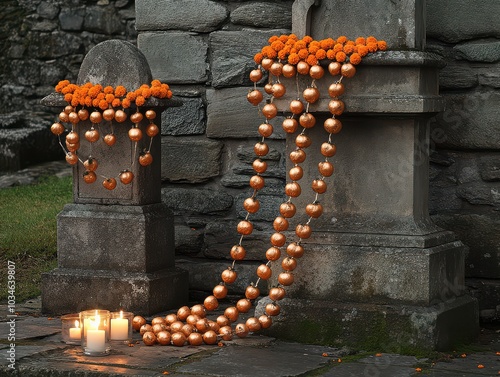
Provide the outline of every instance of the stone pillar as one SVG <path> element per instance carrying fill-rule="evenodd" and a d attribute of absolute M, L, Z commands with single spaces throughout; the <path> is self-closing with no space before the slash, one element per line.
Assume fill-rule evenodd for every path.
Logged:
<path fill-rule="evenodd" d="M 321 217 L 312 221 L 313 236 L 304 242 L 305 253 L 294 272 L 295 282 L 287 291 L 287 298 L 280 302 L 282 313 L 270 330 L 270 334 L 299 341 L 352 346 L 359 349 L 376 349 L 382 352 L 411 351 L 417 348 L 432 349 L 449 349 L 455 344 L 472 340 L 478 332 L 478 316 L 476 302 L 464 292 L 464 259 L 465 247 L 452 233 L 438 228 L 431 221 L 428 214 L 428 156 L 429 136 L 428 117 L 441 110 L 438 83 L 439 61 L 432 55 L 421 51 L 425 43 L 424 0 L 406 0 L 397 2 L 373 1 L 296 0 L 293 9 L 293 32 L 301 37 L 307 34 L 318 40 L 343 35 L 353 38 L 372 35 L 387 42 L 390 51 L 380 52 L 363 59 L 354 77 L 343 81 L 346 91 L 342 97 L 347 110 L 339 117 L 343 125 L 342 131 L 333 138 L 338 153 L 331 160 L 335 166 L 334 176 L 328 181 L 328 191 L 319 198 L 325 210 Z M 307 150 L 307 160 L 301 184 L 304 188 L 301 197 L 294 201 L 299 209 L 312 201 L 312 192 L 305 187 L 318 176 L 316 164 L 323 159 L 318 149 L 327 136 L 322 126 L 324 120 L 331 115 L 328 110 L 328 87 L 334 80 L 321 79 L 316 82 L 322 96 L 309 110 L 317 116 L 317 126 L 307 132 L 314 142 Z M 295 148 L 295 134 L 287 138 L 288 153 Z M 289 98 L 275 102 L 283 112 L 288 108 Z M 296 83 L 290 78 L 285 85 L 294 89 Z M 306 218 L 304 213 L 297 221 L 304 224 Z M 259 303 L 258 310 L 263 310 L 266 300 Z M 300 87 L 305 88 L 309 80 L 305 80 Z"/>
<path fill-rule="evenodd" d="M 161 145 L 159 136 L 153 138 L 151 148 L 154 163 L 142 167 L 137 161 L 140 152 L 149 147 L 150 137 L 143 137 L 136 145 L 128 139 L 128 131 L 133 124 L 129 119 L 123 123 L 102 121 L 98 128 L 101 133 L 101 139 L 91 145 L 84 138 L 84 133 L 92 126 L 89 120 L 77 124 L 76 129 L 80 136 L 81 146 L 77 153 L 83 161 L 90 155 L 98 160 L 97 181 L 92 184 L 85 183 L 83 179 L 84 167 L 79 163 L 73 167 L 73 189 L 74 203 L 66 205 L 58 217 L 58 268 L 42 276 L 42 310 L 46 313 L 60 314 L 95 308 L 114 310 L 122 309 L 145 315 L 149 315 L 185 304 L 188 298 L 188 285 L 187 272 L 175 267 L 173 215 L 161 201 Z M 79 74 L 77 84 L 90 83 L 114 86 L 123 85 L 128 91 L 152 82 L 152 75 L 144 55 L 133 44 L 122 41 L 112 40 L 97 44 L 84 59 Z M 115 177 L 126 167 L 134 173 L 134 180 L 126 185 L 119 183 L 114 190 L 107 190 L 102 185 L 103 177 Z M 157 114 L 155 122 L 160 127 L 162 111 L 167 107 L 180 105 L 176 100 L 162 100 L 151 97 L 140 110 L 154 109 Z M 62 108 L 67 104 L 55 93 L 43 99 L 44 105 Z M 105 145 L 102 136 L 112 130 L 116 136 L 116 143 L 112 146 Z M 148 122 L 145 117 L 139 126 L 144 132 Z"/>

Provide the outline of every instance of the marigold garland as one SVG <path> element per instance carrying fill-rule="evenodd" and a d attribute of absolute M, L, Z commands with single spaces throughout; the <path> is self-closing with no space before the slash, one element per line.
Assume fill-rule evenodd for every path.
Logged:
<path fill-rule="evenodd" d="M 72 83 L 68 80 L 62 80 L 55 87 L 56 92 L 63 94 L 65 102 L 74 107 L 81 106 L 98 108 L 102 110 L 119 107 L 128 108 L 135 102 L 136 106 L 143 106 L 148 98 L 152 97 L 169 99 L 173 96 L 168 84 L 162 83 L 158 80 L 153 80 L 150 85 L 144 84 L 139 88 L 128 92 L 124 86 L 118 86 L 114 88 L 110 86 L 103 87 L 99 84 L 86 83 L 80 86 Z"/>
<path fill-rule="evenodd" d="M 282 61 L 296 66 L 301 61 L 307 62 L 310 66 L 318 64 L 320 60 L 326 59 L 343 63 L 350 63 L 354 65 L 361 63 L 362 57 L 366 56 L 369 52 L 384 51 L 388 48 L 385 41 L 379 40 L 372 36 L 366 37 L 359 37 L 354 40 L 350 40 L 345 36 L 341 36 L 336 39 L 328 38 L 318 41 L 314 40 L 309 36 L 300 39 L 294 34 L 289 35 L 273 36 L 269 38 L 268 45 L 263 47 L 260 52 L 254 54 L 254 61 L 259 65 L 264 58 L 274 59 L 278 58 Z"/>

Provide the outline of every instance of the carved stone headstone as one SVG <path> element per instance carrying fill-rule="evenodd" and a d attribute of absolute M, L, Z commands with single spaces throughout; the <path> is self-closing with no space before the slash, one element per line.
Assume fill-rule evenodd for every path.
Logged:
<path fill-rule="evenodd" d="M 161 203 L 161 144 L 159 136 L 152 138 L 144 137 L 136 143 L 129 140 L 128 131 L 133 124 L 128 118 L 125 122 L 103 121 L 97 126 L 102 138 L 93 143 L 86 142 L 84 133 L 93 126 L 89 120 L 76 124 L 75 131 L 80 135 L 81 145 L 77 152 L 80 159 L 94 158 L 100 163 L 96 171 L 98 180 L 90 185 L 83 180 L 85 169 L 80 162 L 73 167 L 73 191 L 74 203 L 66 205 L 58 217 L 58 268 L 44 275 L 42 279 L 42 311 L 49 313 L 65 313 L 95 308 L 114 310 L 122 309 L 147 315 L 181 305 L 187 301 L 188 291 L 187 273 L 175 267 L 173 216 L 165 205 Z M 128 91 L 137 89 L 143 84 L 150 84 L 152 80 L 151 72 L 144 56 L 137 48 L 128 42 L 112 40 L 97 44 L 83 60 L 77 83 L 81 85 L 87 82 L 115 87 L 122 84 Z M 180 105 L 176 100 L 162 100 L 151 97 L 140 110 L 154 109 L 157 114 L 155 121 L 160 127 L 161 112 L 167 107 Z M 132 171 L 135 179 L 129 184 L 122 184 L 117 178 L 118 184 L 114 190 L 105 189 L 101 183 L 108 177 L 117 177 L 124 168 Z M 42 100 L 45 105 L 63 108 L 66 104 L 59 95 L 53 94 Z M 142 167 L 138 162 L 139 154 L 145 149 L 150 149 L 154 163 Z M 111 146 L 104 143 L 103 136 L 107 133 L 115 133 L 117 142 Z M 148 122 L 145 118 L 138 126 L 144 133 Z M 129 115 L 137 110 L 130 108 Z"/>

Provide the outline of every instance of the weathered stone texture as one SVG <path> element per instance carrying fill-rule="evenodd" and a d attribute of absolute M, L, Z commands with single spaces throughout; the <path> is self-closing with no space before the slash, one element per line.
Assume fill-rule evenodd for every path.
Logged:
<path fill-rule="evenodd" d="M 458 53 L 458 57 L 473 62 L 478 62 L 491 63 L 496 62 L 500 60 L 500 42 L 472 42 L 470 43 L 460 44 L 454 47 Z"/>
<path fill-rule="evenodd" d="M 449 148 L 468 149 L 500 149 L 500 127 L 498 127 L 498 119 L 497 108 L 500 101 L 500 93 L 496 91 L 476 91 L 464 93 L 442 92 L 445 103 L 445 110 L 437 115 L 432 123 L 432 134 L 436 136 L 433 141 L 441 147 Z"/>
<path fill-rule="evenodd" d="M 204 0 L 184 0 L 180 5 L 178 0 L 143 0 L 140 6 L 136 8 L 137 22 L 137 29 L 140 31 L 165 30 L 179 30 L 199 32 L 209 32 L 217 29 L 220 24 L 225 21 L 229 13 L 225 6 L 214 1 Z"/>
<path fill-rule="evenodd" d="M 274 35 L 281 35 L 290 31 L 284 30 L 278 30 L 274 29 L 269 31 L 244 30 L 240 31 L 218 31 L 210 34 L 210 46 L 212 53 L 212 64 L 211 68 L 212 78 L 212 85 L 217 88 L 235 85 L 250 85 L 253 83 L 249 79 L 249 72 L 257 66 L 253 60 L 254 54 L 260 51 L 270 37 Z"/>
<path fill-rule="evenodd" d="M 172 84 L 202 83 L 206 81 L 208 77 L 207 72 L 207 63 L 208 45 L 202 37 L 186 33 L 173 33 L 160 32 L 156 33 L 146 32 L 138 36 L 138 46 L 147 58 L 151 68 L 154 77 L 162 81 Z"/>
<path fill-rule="evenodd" d="M 209 215 L 218 213 L 222 213 L 230 209 L 233 203 L 233 197 L 227 193 L 210 189 L 196 189 L 190 188 L 186 189 L 180 188 L 164 188 L 162 191 L 162 200 L 176 215 L 185 216 L 189 214 L 200 214 Z"/>
<path fill-rule="evenodd" d="M 292 1 L 280 4 L 266 3 L 257 2 L 243 5 L 238 7 L 231 12 L 230 18 L 232 23 L 249 26 L 268 28 L 291 28 L 291 9 Z"/>
<path fill-rule="evenodd" d="M 486 36 L 500 38 L 500 30 L 498 27 L 498 14 L 500 14 L 500 3 L 495 0 L 473 1 L 451 0 L 429 0 L 426 2 L 427 12 L 427 33 L 428 37 L 436 38 L 446 42 L 453 43 L 474 38 L 478 38 Z"/>
<path fill-rule="evenodd" d="M 197 135 L 204 134 L 206 126 L 205 123 L 205 111 L 203 102 L 201 98 L 194 98 L 176 97 L 182 102 L 182 106 L 169 108 L 162 113 L 162 135 L 180 136 L 181 135 Z"/>
<path fill-rule="evenodd" d="M 197 183 L 206 181 L 211 178 L 218 176 L 220 172 L 220 160 L 223 143 L 206 139 L 176 139 L 172 137 L 164 137 L 162 140 L 162 179 L 170 181 Z"/>
<path fill-rule="evenodd" d="M 479 81 L 476 72 L 471 68 L 469 64 L 465 63 L 451 63 L 447 65 L 440 71 L 439 80 L 440 89 L 465 89 L 475 87 Z"/>
<path fill-rule="evenodd" d="M 259 122 L 258 117 L 258 110 L 247 101 L 246 96 L 249 90 L 247 87 L 236 87 L 216 90 L 212 89 L 207 90 L 207 128 L 206 133 L 208 137 L 217 138 L 244 138 L 248 137 L 257 138 L 258 134 L 256 122 Z M 281 126 L 284 117 L 278 116 L 270 121 L 276 131 L 275 138 L 284 138 L 284 132 Z"/>

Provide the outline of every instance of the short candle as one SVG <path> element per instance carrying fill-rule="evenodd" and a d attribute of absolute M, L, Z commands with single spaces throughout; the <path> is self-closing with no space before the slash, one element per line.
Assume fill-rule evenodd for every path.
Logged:
<path fill-rule="evenodd" d="M 123 311 L 120 311 L 120 318 L 112 318 L 111 321 L 111 334 L 110 336 L 111 340 L 126 340 L 128 339 L 129 331 L 129 323 L 128 319 L 124 318 L 123 317 Z"/>
<path fill-rule="evenodd" d="M 71 340 L 80 340 L 81 338 L 81 329 L 79 326 L 79 321 L 77 320 L 75 320 L 75 327 L 69 329 L 69 335 Z"/>

